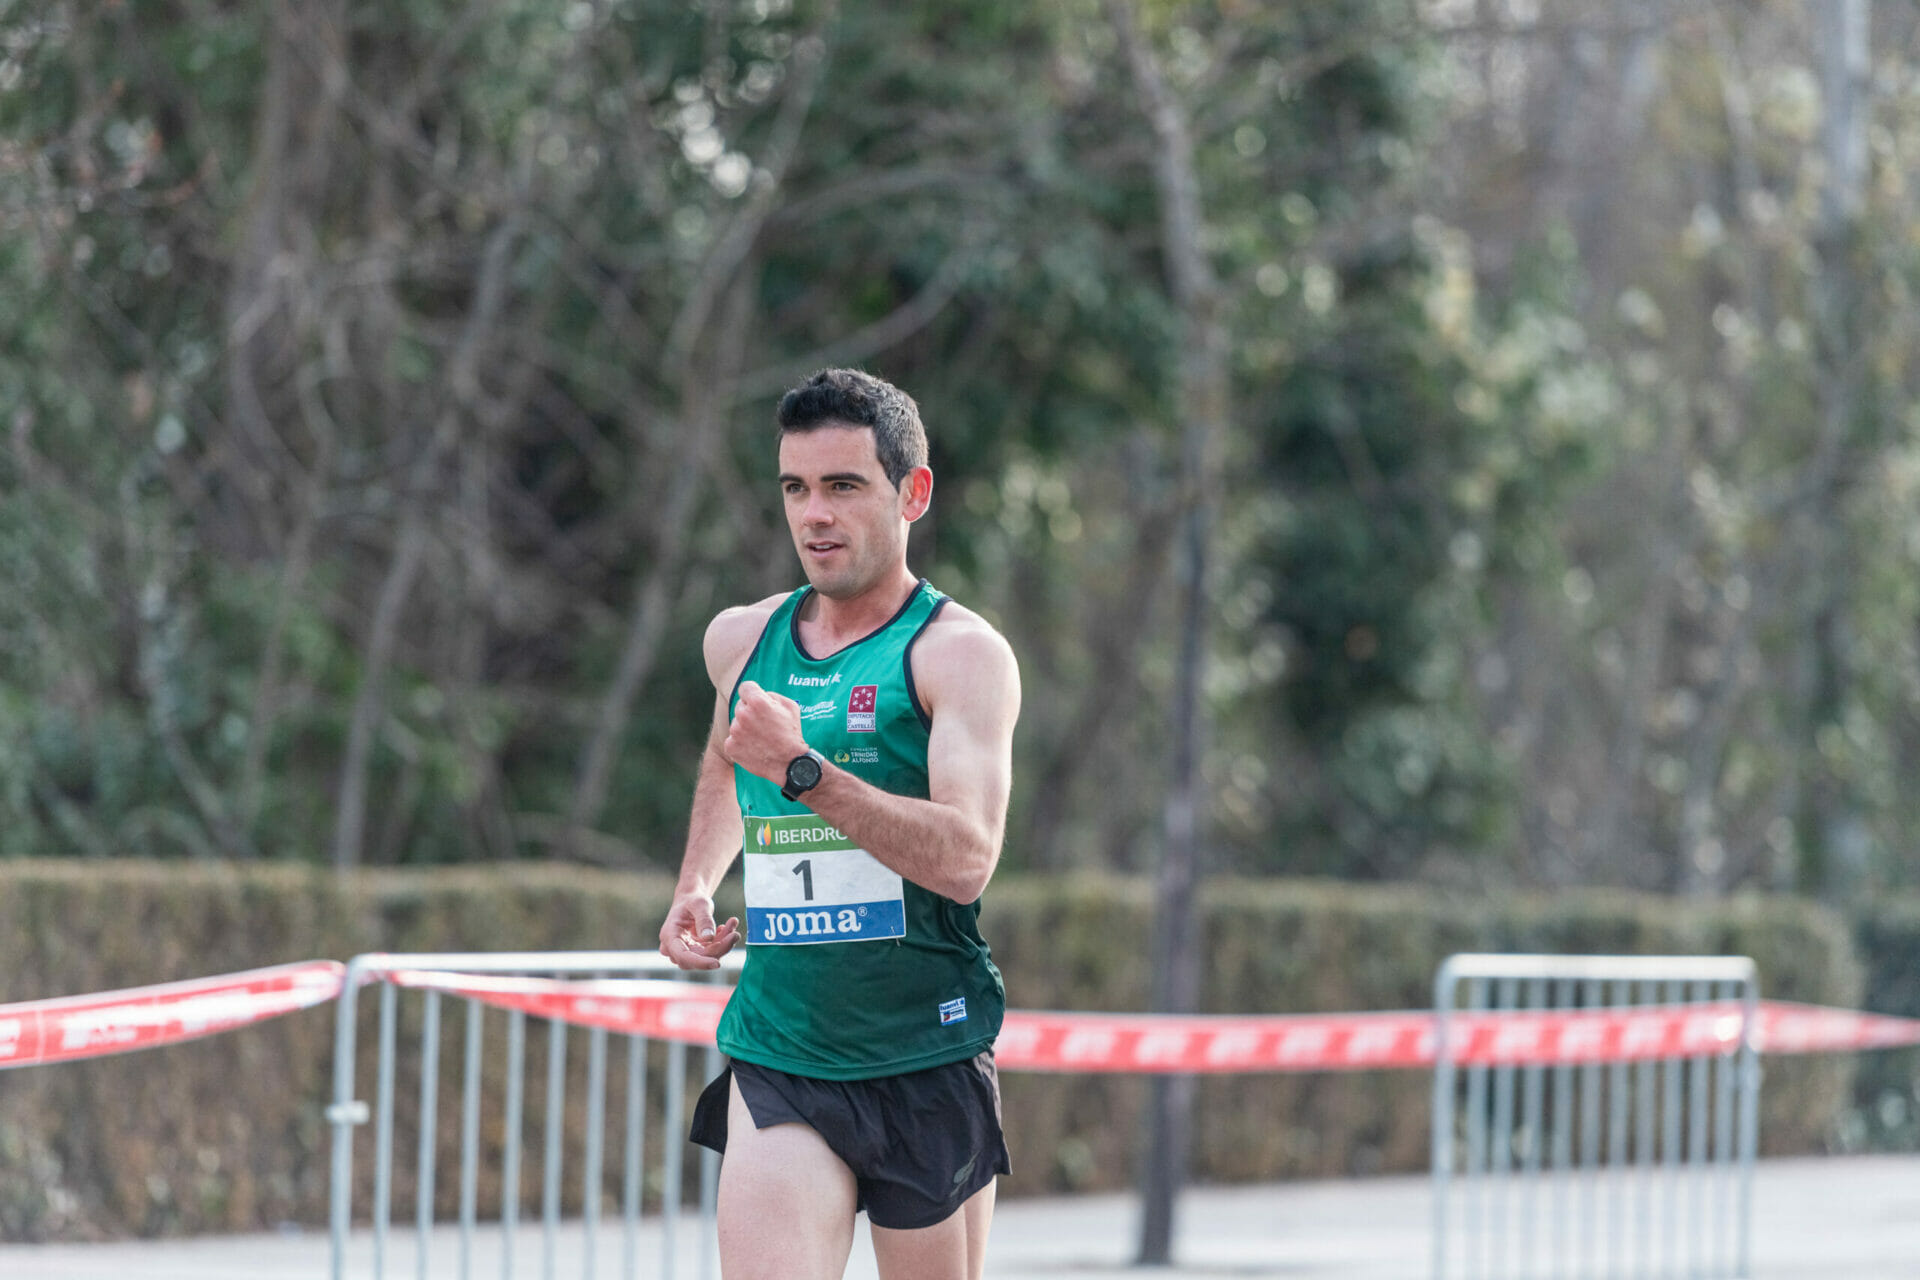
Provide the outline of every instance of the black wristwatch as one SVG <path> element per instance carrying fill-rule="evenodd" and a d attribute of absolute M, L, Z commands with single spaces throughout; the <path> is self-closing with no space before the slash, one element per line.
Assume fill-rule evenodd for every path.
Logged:
<path fill-rule="evenodd" d="M 819 752 L 809 748 L 806 752 L 790 761 L 786 770 L 785 781 L 781 789 L 781 795 L 788 801 L 798 800 L 800 796 L 816 787 L 822 779 L 825 759 Z"/>

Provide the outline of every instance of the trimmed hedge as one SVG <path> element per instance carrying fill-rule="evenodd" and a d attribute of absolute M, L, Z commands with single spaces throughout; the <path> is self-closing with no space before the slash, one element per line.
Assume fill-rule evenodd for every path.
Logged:
<path fill-rule="evenodd" d="M 1854 1092 L 1854 1107 L 1841 1125 L 1839 1141 L 1843 1149 L 1912 1152 L 1920 1148 L 1920 1047 L 1862 1055 Z M 1920 895 L 1881 899 L 1861 912 L 1855 924 L 1856 946 L 1866 965 L 1866 993 L 1863 1008 L 1878 1013 L 1920 1018 Z"/>
<path fill-rule="evenodd" d="M 312 958 L 344 959 L 369 951 L 533 950 L 649 947 L 670 899 L 671 881 L 547 866 L 336 876 L 296 866 L 32 861 L 0 865 L 0 1002 L 142 985 Z M 200 1041 L 92 1061 L 0 1072 L 0 1237 L 17 1240 L 79 1239 L 265 1229 L 286 1222 L 325 1224 L 330 1137 L 322 1112 L 331 1095 L 335 1010 L 327 1005 Z M 372 1079 L 371 1016 L 362 1018 L 360 1081 Z M 497 1146 L 499 1107 L 489 1104 L 489 1140 Z M 366 1175 L 371 1141 L 355 1143 Z"/>
<path fill-rule="evenodd" d="M 93 991 L 369 951 L 650 948 L 671 894 L 669 878 L 525 864 L 419 873 L 369 872 L 348 877 L 284 866 L 27 861 L 0 865 L 0 1002 Z M 287 1221 L 317 1226 L 326 1220 L 328 1133 L 321 1114 L 330 1094 L 334 1010 L 322 1007 L 207 1040 L 101 1060 L 0 1073 L 0 1234 L 9 1239 L 80 1238 L 262 1229 Z M 1205 894 L 1211 1012 L 1317 1012 L 1430 1007 L 1432 975 L 1444 956 L 1461 950 L 1752 954 L 1768 996 L 1857 1007 L 1864 983 L 1848 929 L 1826 909 L 1796 899 L 1743 899 L 1707 906 L 1597 891 L 1541 897 L 1453 897 L 1428 889 L 1297 881 L 1213 883 Z M 1194 1173 L 1214 1181 L 1424 1169 L 1427 1149 L 1428 1075 L 1402 1071 L 1209 1079 L 1200 1086 Z M 1137 1011 L 1147 998 L 1151 888 L 1140 879 L 1004 877 L 989 892 L 983 922 L 1016 1007 Z M 1131 1183 L 1145 1087 L 1140 1078 L 1009 1074 L 1002 1078 L 1015 1172 L 1004 1194 L 1117 1188 Z M 1806 1153 L 1834 1146 L 1849 1109 L 1853 1059 L 1836 1055 L 1769 1062 L 1761 1134 L 1766 1153 Z M 543 1035 L 530 1035 L 529 1100 L 540 1090 Z M 361 1079 L 372 1070 L 371 1000 L 363 1001 Z M 399 1133 L 412 1133 L 410 1082 L 402 1071 Z M 444 1054 L 454 1054 L 460 1019 L 450 1011 L 442 1027 Z M 486 1143 L 498 1148 L 498 1107 L 489 1100 Z M 355 1143 L 364 1188 L 371 1141 Z M 410 1197 L 405 1168 L 397 1168 L 396 1195 Z M 568 1058 L 577 1085 L 583 1052 Z"/>

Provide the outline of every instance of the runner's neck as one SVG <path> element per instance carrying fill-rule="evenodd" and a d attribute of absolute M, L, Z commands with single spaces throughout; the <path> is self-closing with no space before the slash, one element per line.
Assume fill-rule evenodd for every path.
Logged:
<path fill-rule="evenodd" d="M 813 590 L 801 606 L 797 621 L 802 642 L 807 652 L 820 657 L 828 656 L 873 634 L 895 617 L 919 585 L 919 580 L 902 566 L 899 575 L 852 598 L 837 601 Z"/>

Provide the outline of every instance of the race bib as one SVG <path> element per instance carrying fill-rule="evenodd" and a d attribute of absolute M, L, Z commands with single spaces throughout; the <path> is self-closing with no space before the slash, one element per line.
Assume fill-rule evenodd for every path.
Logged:
<path fill-rule="evenodd" d="M 749 945 L 798 945 L 905 937 L 903 879 L 814 814 L 777 817 L 746 817 L 744 835 L 744 864 Z"/>

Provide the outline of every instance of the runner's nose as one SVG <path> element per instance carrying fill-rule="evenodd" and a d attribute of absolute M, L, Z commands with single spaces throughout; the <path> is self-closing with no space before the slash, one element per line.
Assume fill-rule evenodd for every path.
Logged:
<path fill-rule="evenodd" d="M 833 513 L 823 491 L 815 490 L 809 494 L 802 515 L 803 525 L 809 529 L 819 529 L 831 525 L 833 521 Z"/>

